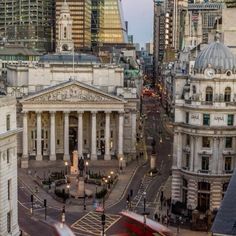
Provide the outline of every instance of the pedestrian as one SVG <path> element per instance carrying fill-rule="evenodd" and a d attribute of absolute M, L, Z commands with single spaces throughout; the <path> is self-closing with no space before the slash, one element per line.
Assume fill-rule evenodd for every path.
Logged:
<path fill-rule="evenodd" d="M 158 220 L 156 221 L 160 222 L 160 213 L 158 216 Z"/>
<path fill-rule="evenodd" d="M 156 221 L 158 220 L 158 216 L 156 212 L 154 215 L 155 222 Z"/>
<path fill-rule="evenodd" d="M 164 219 L 164 223 L 167 227 L 167 223 L 168 219 L 167 221 L 167 216 L 165 216 Z"/>
<path fill-rule="evenodd" d="M 139 161 L 139 157 L 140 156 L 136 155 L 136 160 L 138 164 Z"/>

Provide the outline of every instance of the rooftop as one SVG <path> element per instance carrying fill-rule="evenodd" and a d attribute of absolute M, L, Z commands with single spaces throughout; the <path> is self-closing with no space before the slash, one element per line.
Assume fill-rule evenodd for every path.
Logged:
<path fill-rule="evenodd" d="M 46 62 L 57 63 L 55 62 L 65 63 L 69 64 L 74 62 L 75 63 L 100 63 L 100 59 L 94 55 L 82 53 L 74 53 L 74 55 L 73 57 L 73 53 L 56 53 L 54 54 L 48 54 L 41 56 L 39 62 Z"/>

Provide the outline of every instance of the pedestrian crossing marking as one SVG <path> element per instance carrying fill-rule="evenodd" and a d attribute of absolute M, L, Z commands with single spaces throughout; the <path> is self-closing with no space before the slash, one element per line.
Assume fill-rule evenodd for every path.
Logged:
<path fill-rule="evenodd" d="M 102 213 L 100 212 L 93 212 L 91 211 L 71 225 L 71 228 L 77 230 L 84 232 L 86 232 L 92 235 L 98 236 L 101 235 L 102 227 L 101 221 L 101 217 Z M 106 223 L 104 227 L 104 231 L 106 231 L 121 218 L 121 216 L 112 214 L 107 214 L 106 212 Z"/>

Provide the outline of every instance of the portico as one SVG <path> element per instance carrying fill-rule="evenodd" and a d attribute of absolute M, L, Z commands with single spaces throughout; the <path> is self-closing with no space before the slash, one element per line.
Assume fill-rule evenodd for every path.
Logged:
<path fill-rule="evenodd" d="M 110 160 L 124 155 L 124 115 L 127 110 L 126 106 L 127 102 L 121 98 L 107 94 L 91 86 L 75 81 L 68 81 L 68 82 L 54 86 L 48 89 L 22 99 L 23 127 L 23 138 L 22 163 L 26 163 L 30 159 L 34 159 L 38 161 L 45 160 L 55 161 L 61 159 L 69 161 L 73 150 L 78 150 L 79 156 L 88 156 L 93 160 L 101 159 Z M 132 137 L 136 137 L 136 134 L 132 134 Z M 132 133 L 137 130 L 131 129 Z M 131 144 L 135 141 L 131 139 Z M 132 116 L 134 116 L 133 109 Z"/>

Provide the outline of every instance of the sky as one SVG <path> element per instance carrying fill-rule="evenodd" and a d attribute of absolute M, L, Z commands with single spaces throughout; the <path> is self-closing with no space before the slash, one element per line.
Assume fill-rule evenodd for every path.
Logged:
<path fill-rule="evenodd" d="M 150 42 L 152 40 L 153 24 L 153 0 L 122 0 L 122 3 L 125 21 L 128 21 L 129 25 L 129 34 L 133 35 L 134 37 L 134 42 L 136 43 L 140 43 L 141 46 L 144 46 L 146 42 Z"/>

